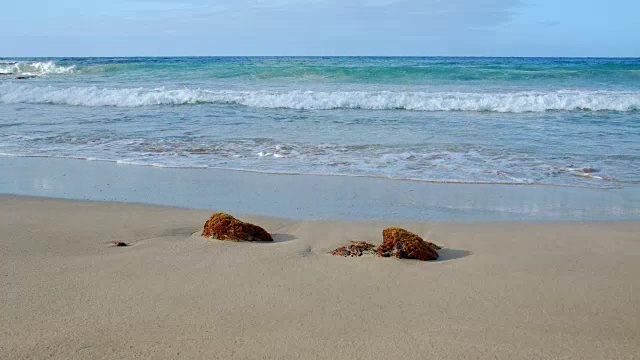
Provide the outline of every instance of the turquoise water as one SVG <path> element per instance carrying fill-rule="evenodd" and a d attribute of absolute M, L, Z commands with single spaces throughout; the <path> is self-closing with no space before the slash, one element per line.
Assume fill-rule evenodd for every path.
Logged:
<path fill-rule="evenodd" d="M 39 156 L 111 161 L 134 166 L 147 165 L 169 167 L 222 168 L 281 173 L 383 177 L 438 182 L 538 184 L 607 188 L 640 184 L 640 59 L 469 58 L 290 58 L 104 58 L 0 59 L 0 153 L 6 156 Z"/>

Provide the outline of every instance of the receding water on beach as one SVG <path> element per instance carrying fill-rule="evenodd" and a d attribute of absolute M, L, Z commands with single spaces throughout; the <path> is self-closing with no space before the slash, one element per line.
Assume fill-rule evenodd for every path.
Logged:
<path fill-rule="evenodd" d="M 0 59 L 0 153 L 6 156 L 39 156 L 111 161 L 135 166 L 148 165 L 167 167 L 221 168 L 280 173 L 383 177 L 438 182 L 562 185 L 599 188 L 620 187 L 640 183 L 640 59 L 392 58 L 225 58 L 102 58 Z"/>

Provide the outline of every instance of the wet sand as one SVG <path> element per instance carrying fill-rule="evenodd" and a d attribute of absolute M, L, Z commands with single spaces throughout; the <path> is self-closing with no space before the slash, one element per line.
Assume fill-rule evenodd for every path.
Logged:
<path fill-rule="evenodd" d="M 622 187 L 606 189 L 529 185 L 463 184 L 430 183 L 362 177 L 272 174 L 216 169 L 166 168 L 126 165 L 109 162 L 67 159 L 0 156 L 0 193 L 88 200 L 129 202 L 203 209 L 219 209 L 236 213 L 244 213 L 297 219 L 362 220 L 475 221 L 557 221 L 640 220 L 640 185 L 628 184 Z"/>

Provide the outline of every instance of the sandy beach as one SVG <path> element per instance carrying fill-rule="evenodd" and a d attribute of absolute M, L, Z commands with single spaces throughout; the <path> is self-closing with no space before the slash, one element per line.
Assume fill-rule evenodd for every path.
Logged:
<path fill-rule="evenodd" d="M 0 196 L 0 321 L 4 324 L 0 338 L 0 351 L 6 359 L 245 358 L 371 359 L 375 358 L 494 359 L 633 359 L 640 356 L 640 278 L 640 223 L 636 222 L 505 222 L 461 223 L 308 221 L 236 215 L 262 225 L 275 236 L 275 243 L 233 243 L 208 240 L 197 236 L 210 211 L 121 203 L 91 202 L 5 195 Z M 398 224 L 445 247 L 438 262 L 425 262 L 372 257 L 345 258 L 328 255 L 327 251 L 354 239 L 380 243 L 382 228 Z M 125 241 L 132 246 L 113 247 L 111 241 Z"/>
<path fill-rule="evenodd" d="M 556 1 L 337 1 L 229 0 L 207 1 L 152 0 L 95 2 L 65 0 L 28 2 L 4 1 L 0 16 L 0 360 L 256 359 L 397 360 L 640 360 L 640 36 L 628 36 L 637 25 L 640 1 L 564 3 Z"/>

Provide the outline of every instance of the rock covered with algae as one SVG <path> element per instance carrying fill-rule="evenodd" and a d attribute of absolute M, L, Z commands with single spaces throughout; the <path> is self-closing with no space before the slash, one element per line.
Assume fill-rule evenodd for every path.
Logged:
<path fill-rule="evenodd" d="M 391 227 L 383 230 L 383 243 L 378 247 L 377 252 L 379 256 L 387 257 L 394 256 L 398 258 L 416 259 L 425 261 L 438 259 L 439 255 L 437 251 L 442 248 L 437 245 L 426 241 L 419 236 L 404 229 Z"/>
<path fill-rule="evenodd" d="M 215 213 L 205 222 L 202 234 L 203 237 L 221 240 L 236 241 L 273 241 L 272 236 L 265 230 L 259 226 L 241 221 L 230 215 L 225 213 Z"/>

